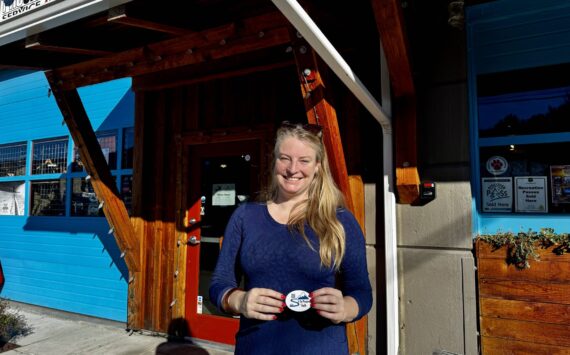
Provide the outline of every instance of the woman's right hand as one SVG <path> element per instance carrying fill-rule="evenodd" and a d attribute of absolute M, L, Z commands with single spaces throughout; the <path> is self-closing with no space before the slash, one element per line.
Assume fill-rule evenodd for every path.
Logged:
<path fill-rule="evenodd" d="M 285 305 L 284 300 L 286 296 L 274 290 L 263 288 L 253 288 L 248 291 L 238 290 L 230 294 L 227 301 L 231 310 L 242 315 L 247 318 L 262 320 L 274 320 L 277 318 L 276 314 L 283 312 Z"/>

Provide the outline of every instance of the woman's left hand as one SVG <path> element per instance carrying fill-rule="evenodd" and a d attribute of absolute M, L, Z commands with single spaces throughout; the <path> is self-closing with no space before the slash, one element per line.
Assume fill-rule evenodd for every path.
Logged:
<path fill-rule="evenodd" d="M 325 287 L 314 291 L 310 294 L 311 300 L 311 307 L 315 309 L 321 316 L 330 320 L 334 323 L 337 324 L 344 321 L 349 321 L 353 318 L 347 312 L 347 306 L 352 307 L 350 300 L 356 303 L 351 297 L 344 297 L 341 291 L 337 289 L 329 287 Z M 348 309 L 349 313 L 354 313 L 349 309 Z M 350 299 L 347 304 L 347 299 L 350 298 Z"/>

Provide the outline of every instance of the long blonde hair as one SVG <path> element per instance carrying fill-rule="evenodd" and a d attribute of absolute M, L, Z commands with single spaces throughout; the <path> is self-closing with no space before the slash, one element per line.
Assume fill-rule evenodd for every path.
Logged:
<path fill-rule="evenodd" d="M 345 231 L 337 216 L 337 209 L 345 206 L 343 194 L 338 188 L 333 180 L 329 165 L 325 147 L 322 140 L 322 132 L 319 126 L 298 123 L 293 125 L 285 121 L 277 131 L 273 157 L 272 169 L 267 200 L 277 201 L 279 187 L 274 173 L 276 161 L 279 155 L 279 150 L 282 143 L 286 138 L 292 137 L 309 144 L 316 151 L 316 161 L 321 164 L 308 189 L 308 199 L 297 203 L 292 209 L 288 223 L 290 228 L 299 232 L 310 247 L 314 249 L 306 235 L 304 227 L 306 222 L 318 236 L 320 244 L 319 253 L 322 265 L 326 267 L 334 267 L 337 271 L 345 254 Z"/>

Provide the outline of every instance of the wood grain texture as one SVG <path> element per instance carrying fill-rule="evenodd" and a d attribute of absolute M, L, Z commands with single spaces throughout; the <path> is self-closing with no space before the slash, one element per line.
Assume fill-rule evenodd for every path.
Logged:
<path fill-rule="evenodd" d="M 551 250 L 538 250 L 542 261 L 531 261 L 531 268 L 520 270 L 506 262 L 507 251 L 505 247 L 495 250 L 488 244 L 478 240 L 476 245 L 479 287 L 480 323 L 482 338 L 482 354 L 570 354 L 570 263 L 567 255 L 561 256 L 553 254 Z"/>

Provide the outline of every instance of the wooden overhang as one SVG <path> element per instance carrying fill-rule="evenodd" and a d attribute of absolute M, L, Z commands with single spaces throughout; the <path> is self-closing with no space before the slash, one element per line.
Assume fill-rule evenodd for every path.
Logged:
<path fill-rule="evenodd" d="M 327 99 L 326 83 L 322 76 L 325 66 L 314 53 L 301 58 L 293 55 L 302 44 L 292 27 L 269 0 L 192 0 L 161 5 L 149 0 L 135 0 L 121 6 L 0 47 L 0 68 L 18 68 L 44 70 L 75 143 L 85 164 L 97 195 L 130 271 L 128 324 L 133 328 L 144 328 L 137 297 L 143 286 L 137 276 L 141 271 L 141 241 L 136 239 L 135 221 L 129 219 L 98 145 L 96 138 L 76 90 L 80 87 L 125 77 L 142 77 L 138 84 L 144 86 L 149 74 L 171 75 L 173 69 L 185 70 L 188 74 L 185 82 L 190 83 L 286 66 L 296 66 L 299 75 L 300 93 L 304 98 L 308 121 L 321 123 L 327 133 L 327 145 L 333 172 L 353 211 L 358 211 L 348 177 L 335 109 Z M 353 41 L 359 41 L 364 22 L 371 20 L 377 31 L 372 37 L 383 43 L 389 67 L 396 107 L 394 111 L 397 133 L 395 152 L 397 167 L 397 184 L 400 202 L 410 203 L 417 197 L 418 182 L 415 136 L 415 96 L 400 4 L 394 0 L 373 0 L 349 4 L 320 0 L 311 2 L 309 13 L 327 35 L 332 34 L 337 40 L 334 45 L 349 53 Z M 313 71 L 308 74 L 304 72 L 308 67 Z"/>

